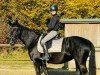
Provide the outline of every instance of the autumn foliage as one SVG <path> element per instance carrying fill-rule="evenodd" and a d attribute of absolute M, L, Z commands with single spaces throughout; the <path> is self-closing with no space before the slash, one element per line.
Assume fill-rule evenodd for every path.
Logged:
<path fill-rule="evenodd" d="M 45 29 L 47 23 L 46 19 L 50 18 L 51 15 L 49 10 L 50 6 L 54 3 L 58 4 L 59 8 L 58 14 L 61 14 L 63 11 L 64 15 L 60 18 L 69 18 L 67 19 L 74 18 L 78 19 L 81 18 L 85 18 L 83 19 L 90 18 L 100 18 L 100 0 L 1 0 L 0 3 L 0 43 L 6 43 L 6 39 L 8 35 L 7 35 L 9 31 L 9 27 L 6 22 L 7 15 L 11 15 L 13 18 L 14 19 L 18 19 L 18 20 L 21 24 L 26 26 L 32 29 L 36 29 L 40 30 Z"/>

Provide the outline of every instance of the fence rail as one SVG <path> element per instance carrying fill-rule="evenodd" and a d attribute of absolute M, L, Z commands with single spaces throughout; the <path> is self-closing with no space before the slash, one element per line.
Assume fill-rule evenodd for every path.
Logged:
<path fill-rule="evenodd" d="M 0 47 L 11 47 L 11 45 L 9 44 L 0 44 Z M 24 45 L 22 44 L 16 44 L 12 47 L 24 47 Z"/>
<path fill-rule="evenodd" d="M 9 44 L 0 44 L 0 47 L 11 47 L 11 45 Z M 16 44 L 12 47 L 24 47 L 24 44 Z M 96 46 L 96 48 L 95 46 L 96 52 L 100 52 L 100 46 Z"/>

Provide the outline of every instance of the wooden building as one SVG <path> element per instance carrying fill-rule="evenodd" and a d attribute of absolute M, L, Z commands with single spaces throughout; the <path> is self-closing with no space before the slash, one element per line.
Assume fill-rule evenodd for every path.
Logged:
<path fill-rule="evenodd" d="M 61 23 L 64 23 L 65 25 L 65 37 L 72 36 L 78 36 L 83 37 L 90 40 L 92 42 L 94 42 L 92 43 L 96 46 L 94 47 L 100 47 L 100 19 L 61 19 Z"/>

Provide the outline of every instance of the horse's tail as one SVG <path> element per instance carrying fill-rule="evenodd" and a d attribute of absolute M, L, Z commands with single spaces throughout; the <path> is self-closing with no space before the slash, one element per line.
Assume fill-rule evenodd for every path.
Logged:
<path fill-rule="evenodd" d="M 91 49 L 89 62 L 89 75 L 96 75 L 96 67 L 95 54 L 95 48 L 93 44 L 91 44 Z"/>

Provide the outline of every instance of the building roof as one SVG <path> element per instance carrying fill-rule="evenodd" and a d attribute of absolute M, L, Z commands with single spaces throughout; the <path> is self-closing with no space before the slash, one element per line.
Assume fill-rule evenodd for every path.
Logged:
<path fill-rule="evenodd" d="M 100 24 L 100 19 L 61 19 L 60 22 L 63 23 L 67 23 L 65 24 L 69 23 L 74 24 L 76 23 L 77 25 L 77 23 L 82 24 L 80 23 L 84 24 L 82 23 L 93 24 Z"/>

